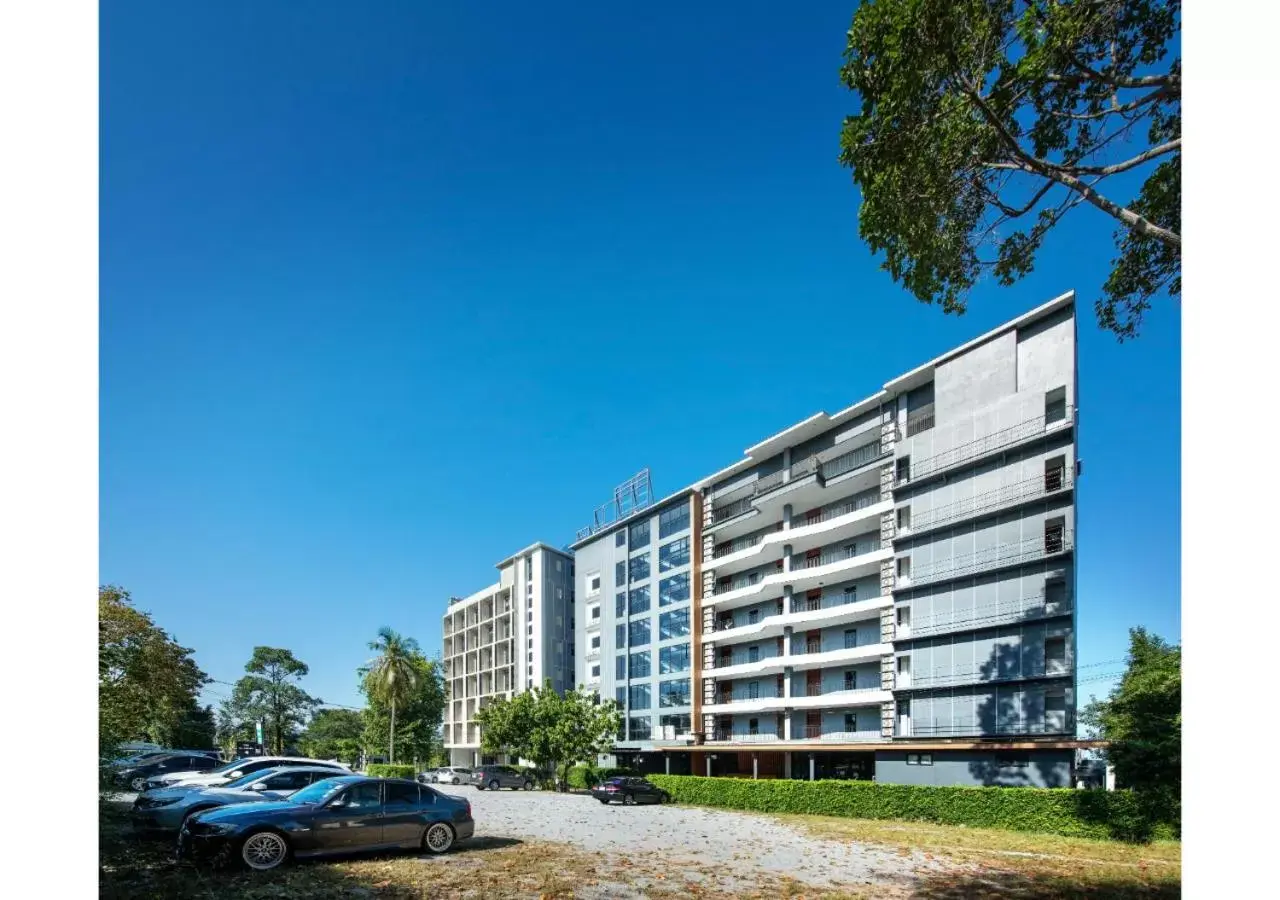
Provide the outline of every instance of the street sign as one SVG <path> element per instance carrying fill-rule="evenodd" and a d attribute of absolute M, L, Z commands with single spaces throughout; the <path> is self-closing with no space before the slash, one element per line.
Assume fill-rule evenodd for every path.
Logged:
<path fill-rule="evenodd" d="M 263 725 L 262 721 L 260 720 L 256 722 L 256 740 L 259 745 L 264 744 Z"/>

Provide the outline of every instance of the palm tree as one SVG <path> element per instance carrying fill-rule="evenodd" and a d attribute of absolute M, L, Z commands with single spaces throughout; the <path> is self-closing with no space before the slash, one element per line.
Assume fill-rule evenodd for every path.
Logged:
<path fill-rule="evenodd" d="M 381 694 L 390 704 L 390 734 L 389 757 L 391 763 L 395 763 L 394 748 L 396 705 L 416 684 L 417 676 L 410 657 L 420 652 L 419 644 L 413 638 L 402 636 L 392 629 L 384 626 L 378 632 L 378 639 L 369 643 L 369 649 L 378 653 L 367 665 L 372 688 Z"/>

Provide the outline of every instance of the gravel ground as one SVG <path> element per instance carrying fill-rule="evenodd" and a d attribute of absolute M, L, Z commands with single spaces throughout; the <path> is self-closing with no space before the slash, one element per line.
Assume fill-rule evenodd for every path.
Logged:
<path fill-rule="evenodd" d="M 763 875 L 791 878 L 806 884 L 829 889 L 894 884 L 908 887 L 921 875 L 944 867 L 918 853 L 901 854 L 881 847 L 813 837 L 777 819 L 748 813 L 672 805 L 606 806 L 587 795 L 543 792 L 485 791 L 456 786 L 436 786 L 471 801 L 477 837 L 540 840 L 568 843 L 589 851 L 651 859 L 659 853 L 672 871 L 696 872 L 721 880 L 721 888 L 730 887 L 723 879 L 739 880 L 745 888 Z"/>

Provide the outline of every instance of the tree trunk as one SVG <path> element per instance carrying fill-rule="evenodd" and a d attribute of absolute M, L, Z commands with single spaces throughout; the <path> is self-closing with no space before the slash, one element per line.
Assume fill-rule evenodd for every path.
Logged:
<path fill-rule="evenodd" d="M 396 709 L 396 703 L 394 697 L 391 699 L 390 718 L 389 764 L 395 764 L 394 749 L 395 717 Z"/>

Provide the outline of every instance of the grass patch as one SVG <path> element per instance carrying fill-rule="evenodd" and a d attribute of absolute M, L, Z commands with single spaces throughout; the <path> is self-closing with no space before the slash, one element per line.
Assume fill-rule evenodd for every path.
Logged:
<path fill-rule="evenodd" d="M 959 864 L 953 873 L 930 878 L 913 896 L 935 900 L 966 897 L 1053 898 L 1061 897 L 1128 898 L 1146 897 L 1169 898 L 1181 896 L 1181 842 L 1157 841 L 1143 846 L 1112 841 L 915 822 L 897 822 L 780 814 L 776 817 L 821 838 L 895 846 Z"/>

